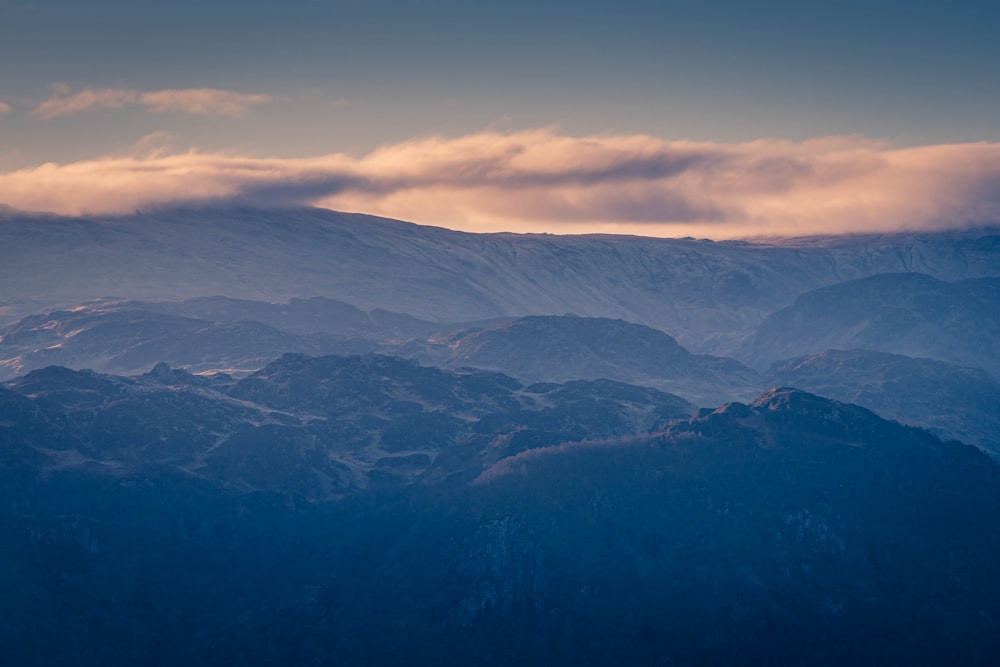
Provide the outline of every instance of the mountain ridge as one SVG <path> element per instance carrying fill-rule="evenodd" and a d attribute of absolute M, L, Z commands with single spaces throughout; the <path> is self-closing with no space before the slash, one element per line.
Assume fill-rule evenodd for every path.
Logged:
<path fill-rule="evenodd" d="M 963 366 L 979 367 L 1000 378 L 1000 348 L 996 345 L 1000 332 L 1000 278 L 988 277 L 949 282 L 921 273 L 885 273 L 827 286 L 799 295 L 793 304 L 769 315 L 735 355 L 762 370 L 775 361 L 818 352 L 828 348 L 858 348 L 922 358 L 932 358 Z"/>
<path fill-rule="evenodd" d="M 624 319 L 664 330 L 693 351 L 726 355 L 757 323 L 807 290 L 879 272 L 920 270 L 949 280 L 998 274 L 1000 247 L 992 230 L 867 239 L 831 249 L 803 244 L 772 245 L 618 236 L 570 236 L 467 233 L 360 215 L 313 209 L 174 209 L 124 217 L 61 218 L 7 217 L 0 226 L 0 271 L 0 304 L 10 316 L 113 294 L 136 299 L 197 297 L 212 294 L 269 301 L 318 296 L 340 299 L 364 309 L 382 308 L 433 321 L 466 321 L 496 317 L 571 313 Z"/>

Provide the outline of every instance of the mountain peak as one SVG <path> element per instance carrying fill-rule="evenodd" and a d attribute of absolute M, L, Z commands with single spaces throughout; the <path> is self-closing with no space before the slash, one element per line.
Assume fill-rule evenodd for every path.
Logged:
<path fill-rule="evenodd" d="M 799 406 L 805 404 L 821 405 L 832 402 L 827 399 L 793 387 L 775 386 L 762 393 L 751 405 L 756 408 L 773 410 Z"/>

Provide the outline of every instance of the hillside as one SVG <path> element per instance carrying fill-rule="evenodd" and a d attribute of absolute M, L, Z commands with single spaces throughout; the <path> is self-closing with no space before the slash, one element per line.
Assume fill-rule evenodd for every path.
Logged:
<path fill-rule="evenodd" d="M 501 375 L 440 372 L 388 357 L 285 357 L 250 379 L 199 378 L 161 367 L 139 380 L 47 368 L 0 389 L 8 420 L 0 424 L 0 442 L 9 443 L 0 470 L 0 525 L 7 536 L 0 548 L 3 626 L 0 639 L 13 662 L 134 665 L 157 660 L 206 664 L 227 659 L 257 665 L 314 660 L 347 665 L 460 664 L 762 664 L 992 664 L 1000 655 L 995 622 L 985 612 L 1000 596 L 993 555 L 1000 549 L 1000 468 L 975 449 L 881 419 L 867 410 L 794 390 L 774 389 L 750 404 L 735 403 L 687 416 L 683 402 L 652 390 L 604 383 L 522 386 Z"/>

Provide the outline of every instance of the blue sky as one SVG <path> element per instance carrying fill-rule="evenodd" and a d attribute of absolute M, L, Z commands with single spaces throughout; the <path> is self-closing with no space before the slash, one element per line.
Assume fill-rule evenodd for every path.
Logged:
<path fill-rule="evenodd" d="M 484 2 L 375 0 L 201 1 L 0 1 L 0 150 L 0 173 L 152 151 L 195 151 L 262 158 L 298 158 L 345 153 L 360 159 L 379 147 L 435 135 L 456 138 L 486 132 L 514 133 L 548 127 L 565 136 L 647 135 L 666 140 L 732 144 L 768 138 L 798 142 L 838 135 L 857 135 L 903 147 L 1000 141 L 1000 4 L 979 2 L 649 2 L 633 0 L 614 2 Z M 192 90 L 214 91 L 215 98 L 194 100 Z M 79 95 L 97 91 L 86 103 Z"/>

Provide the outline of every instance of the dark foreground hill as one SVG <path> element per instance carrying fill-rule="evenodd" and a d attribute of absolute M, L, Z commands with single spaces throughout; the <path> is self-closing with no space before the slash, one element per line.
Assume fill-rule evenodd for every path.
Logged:
<path fill-rule="evenodd" d="M 524 386 L 502 375 L 479 372 L 448 373 L 385 357 L 318 358 L 290 354 L 245 380 L 192 376 L 160 366 L 146 377 L 127 379 L 53 368 L 31 374 L 0 390 L 1 443 L 0 540 L 0 645 L 11 664 L 430 664 L 747 664 L 996 664 L 1000 657 L 1000 579 L 994 561 L 1000 547 L 1000 468 L 978 450 L 879 418 L 867 410 L 793 390 L 772 390 L 750 405 L 735 403 L 690 417 L 685 402 L 653 390 L 606 382 Z"/>

